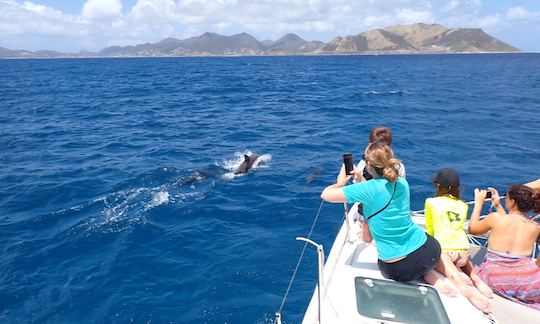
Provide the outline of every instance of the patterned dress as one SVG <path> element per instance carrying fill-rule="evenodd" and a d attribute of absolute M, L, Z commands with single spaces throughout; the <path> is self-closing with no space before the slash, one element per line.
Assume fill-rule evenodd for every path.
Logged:
<path fill-rule="evenodd" d="M 478 270 L 478 274 L 485 283 L 497 294 L 505 298 L 532 308 L 540 310 L 540 267 L 536 265 L 532 258 L 523 256 L 514 256 L 509 254 L 488 250 L 485 260 L 480 266 Z"/>

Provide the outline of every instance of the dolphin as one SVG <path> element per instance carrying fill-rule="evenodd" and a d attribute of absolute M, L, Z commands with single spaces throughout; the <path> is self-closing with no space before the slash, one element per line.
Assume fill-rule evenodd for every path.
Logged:
<path fill-rule="evenodd" d="M 256 161 L 261 155 L 256 154 L 252 154 L 250 155 L 244 154 L 244 160 L 237 169 L 232 173 L 237 174 L 247 173 L 253 166 Z"/>
<path fill-rule="evenodd" d="M 313 167 L 308 175 L 306 175 L 305 180 L 306 184 L 310 184 L 314 182 L 317 179 L 318 175 L 322 174 L 324 172 L 324 168 L 320 167 Z"/>
<path fill-rule="evenodd" d="M 201 182 L 207 179 L 212 179 L 216 178 L 221 174 L 219 173 L 223 173 L 223 168 L 216 166 L 209 166 L 195 172 L 188 176 L 182 181 L 178 183 L 178 186 L 183 186 L 185 185 L 190 186 L 198 182 Z"/>

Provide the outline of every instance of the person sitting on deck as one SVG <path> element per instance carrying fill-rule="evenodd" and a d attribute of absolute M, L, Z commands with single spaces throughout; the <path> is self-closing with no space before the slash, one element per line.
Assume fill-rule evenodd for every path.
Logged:
<path fill-rule="evenodd" d="M 435 237 L 441 245 L 442 252 L 441 257 L 444 264 L 444 273 L 456 286 L 462 295 L 468 298 L 472 304 L 484 312 L 489 313 L 491 309 L 489 300 L 484 297 L 492 297 L 492 291 L 477 275 L 470 258 L 468 239 L 463 227 L 467 217 L 468 205 L 460 199 L 460 179 L 458 173 L 449 167 L 435 173 L 432 178 L 436 191 L 436 197 L 425 199 L 425 223 L 427 233 Z"/>
<path fill-rule="evenodd" d="M 364 241 L 371 241 L 371 237 L 375 240 L 378 256 L 378 266 L 383 276 L 390 279 L 401 282 L 413 281 L 423 277 L 425 281 L 433 285 L 444 293 L 453 293 L 452 289 L 439 279 L 433 270 L 440 262 L 441 249 L 439 243 L 413 221 L 410 212 L 410 195 L 408 182 L 403 177 L 398 177 L 400 161 L 396 159 L 390 147 L 383 142 L 373 142 L 365 149 L 366 165 L 370 173 L 374 176 L 372 180 L 346 185 L 352 176 L 346 176 L 344 164 L 337 178 L 337 183 L 327 186 L 320 195 L 322 199 L 329 202 L 340 203 L 346 202 L 353 203 L 359 202 L 363 204 L 366 218 L 362 223 L 369 226 L 362 226 L 362 236 Z"/>
<path fill-rule="evenodd" d="M 529 211 L 540 212 L 540 193 L 524 185 L 514 185 L 509 188 L 505 198 L 505 205 L 509 212 L 505 213 L 501 205 L 498 192 L 492 188 L 487 189 L 492 192 L 492 204 L 496 207 L 497 211 L 480 220 L 480 216 L 486 195 L 486 190 L 475 189 L 475 203 L 469 224 L 469 232 L 474 235 L 490 232 L 488 239 L 488 251 L 484 261 L 478 269 L 478 274 L 491 288 L 498 295 L 527 306 L 540 310 L 540 268 L 531 257 L 531 253 L 540 234 L 540 225 L 534 220 L 528 217 Z"/>

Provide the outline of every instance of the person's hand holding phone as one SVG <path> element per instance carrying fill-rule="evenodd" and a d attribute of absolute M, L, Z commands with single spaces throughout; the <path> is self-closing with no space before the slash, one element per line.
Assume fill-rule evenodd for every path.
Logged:
<path fill-rule="evenodd" d="M 342 164 L 342 166 L 336 180 L 336 184 L 337 184 L 340 186 L 344 186 L 352 177 L 352 175 L 347 175 L 346 173 L 346 169 L 345 164 Z"/>
<path fill-rule="evenodd" d="M 498 192 L 495 188 L 489 187 L 488 186 L 487 191 L 489 195 L 486 195 L 486 198 L 491 198 L 492 204 L 495 208 L 496 207 L 500 205 L 500 196 Z"/>
<path fill-rule="evenodd" d="M 476 188 L 474 192 L 475 204 L 482 206 L 486 198 L 487 193 L 486 190 L 481 190 L 483 189 Z"/>
<path fill-rule="evenodd" d="M 345 166 L 345 169 L 346 175 L 352 175 L 354 170 L 354 164 L 352 156 L 352 153 L 346 153 L 344 154 L 343 155 L 343 162 Z"/>

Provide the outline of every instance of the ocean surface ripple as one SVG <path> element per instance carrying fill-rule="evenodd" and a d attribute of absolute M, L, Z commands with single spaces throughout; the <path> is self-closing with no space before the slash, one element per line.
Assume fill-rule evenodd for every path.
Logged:
<path fill-rule="evenodd" d="M 72 323 L 76 322 L 113 323 L 272 323 L 303 245 L 294 240 L 296 236 L 306 236 L 319 206 L 321 189 L 335 180 L 342 152 L 351 152 L 360 159 L 370 128 L 383 124 L 393 128 L 395 153 L 406 164 L 413 209 L 422 209 L 424 199 L 433 193 L 429 175 L 450 165 L 461 174 L 465 200 L 471 200 L 474 188 L 493 186 L 503 191 L 510 184 L 528 182 L 540 176 L 540 54 L 494 54 L 490 55 L 416 55 L 370 56 L 95 59 L 0 60 L 0 290 L 0 322 Z M 308 251 L 282 313 L 287 324 L 300 322 L 316 283 L 315 251 Z M 325 204 L 312 238 L 329 249 L 341 222 L 342 206 Z M 265 154 L 265 162 L 240 177 L 231 174 L 246 153 Z"/>

